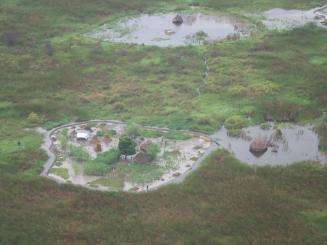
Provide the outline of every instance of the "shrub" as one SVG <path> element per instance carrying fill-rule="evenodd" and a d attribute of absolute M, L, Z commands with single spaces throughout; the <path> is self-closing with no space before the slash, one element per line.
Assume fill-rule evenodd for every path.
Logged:
<path fill-rule="evenodd" d="M 110 168 L 109 167 L 109 166 L 104 163 L 94 161 L 90 161 L 86 163 L 84 169 L 84 173 L 90 175 L 103 176 L 107 174 Z"/>
<path fill-rule="evenodd" d="M 150 160 L 154 160 L 157 156 L 157 155 L 160 151 L 160 149 L 158 145 L 154 143 L 151 143 L 148 147 L 146 151 L 146 154 L 152 159 Z"/>
<path fill-rule="evenodd" d="M 136 137 L 141 135 L 141 131 L 139 126 L 137 124 L 133 123 L 128 123 L 125 129 L 125 134 L 129 136 L 129 137 L 136 138 Z"/>
<path fill-rule="evenodd" d="M 135 147 L 136 149 L 136 144 L 132 139 L 125 135 L 119 139 L 119 143 L 118 146 L 119 150 L 122 155 L 132 155 L 136 153 Z"/>
<path fill-rule="evenodd" d="M 96 134 L 96 136 L 101 137 L 103 137 L 105 134 L 106 133 L 102 130 L 98 131 Z"/>
<path fill-rule="evenodd" d="M 235 116 L 230 117 L 225 121 L 225 125 L 228 130 L 229 135 L 234 136 L 239 136 L 242 128 L 247 126 L 247 122 L 246 119 L 238 115 L 233 115 Z"/>
<path fill-rule="evenodd" d="M 109 151 L 99 154 L 98 155 L 96 159 L 93 161 L 97 162 L 104 163 L 108 165 L 111 165 L 117 163 L 119 160 L 120 155 L 120 151 L 117 149 L 110 149 Z"/>
<path fill-rule="evenodd" d="M 108 133 L 109 135 L 110 136 L 115 136 L 117 134 L 116 130 L 112 129 L 111 130 L 110 129 Z"/>
<path fill-rule="evenodd" d="M 76 160 L 82 161 L 86 161 L 90 159 L 90 157 L 87 151 L 82 148 L 83 147 L 78 147 L 73 145 L 69 145 L 69 152 L 70 156 L 74 158 Z"/>

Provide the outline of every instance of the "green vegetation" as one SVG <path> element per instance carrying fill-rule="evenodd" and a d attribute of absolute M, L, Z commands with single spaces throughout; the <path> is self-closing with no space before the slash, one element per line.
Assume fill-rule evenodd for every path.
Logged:
<path fill-rule="evenodd" d="M 61 147 L 65 150 L 67 149 L 68 145 L 68 131 L 69 130 L 65 129 L 61 131 L 59 135 L 59 140 Z"/>
<path fill-rule="evenodd" d="M 161 132 L 156 130 L 144 129 L 142 130 L 141 131 L 141 136 L 147 138 L 155 138 L 160 137 L 164 134 Z"/>
<path fill-rule="evenodd" d="M 66 180 L 69 178 L 69 174 L 67 169 L 65 168 L 52 168 L 50 171 L 50 173 L 58 176 Z"/>
<path fill-rule="evenodd" d="M 120 154 L 125 155 L 132 155 L 136 153 L 136 143 L 129 137 L 125 135 L 119 139 L 118 149 L 119 147 Z"/>
<path fill-rule="evenodd" d="M 146 154 L 152 159 L 150 160 L 155 160 L 157 156 L 160 151 L 160 147 L 157 144 L 153 143 L 149 143 L 151 144 L 147 147 L 146 152 Z"/>
<path fill-rule="evenodd" d="M 1 239 L 7 243 L 17 241 L 21 243 L 51 242 L 70 243 L 81 243 L 85 241 L 93 241 L 95 237 L 104 243 L 124 243 L 130 241 L 137 243 L 152 242 L 161 243 L 218 243 L 225 240 L 238 244 L 269 243 L 273 241 L 279 244 L 285 244 L 291 241 L 297 244 L 323 244 L 327 236 L 325 227 L 327 171 L 327 167 L 308 163 L 302 163 L 284 167 L 259 167 L 255 170 L 248 166 L 240 163 L 225 152 L 215 152 L 200 169 L 180 184 L 165 187 L 153 192 L 137 194 L 96 192 L 72 186 L 60 186 L 42 178 L 35 178 L 33 182 L 28 178 L 0 173 L 0 195 L 4 197 L 1 203 Z M 79 223 L 78 228 L 72 225 L 61 225 Z M 25 205 L 28 199 L 30 205 Z M 51 213 L 51 223 L 48 222 Z"/>
<path fill-rule="evenodd" d="M 93 161 L 89 161 L 85 163 L 84 168 L 84 173 L 88 175 L 104 176 L 105 175 L 109 172 L 110 169 L 108 165 L 102 162 Z"/>
<path fill-rule="evenodd" d="M 133 138 L 135 138 L 141 135 L 141 130 L 139 126 L 137 124 L 133 123 L 128 123 L 125 128 L 125 134 L 130 137 Z"/>
<path fill-rule="evenodd" d="M 104 186 L 109 187 L 116 191 L 120 191 L 122 190 L 124 186 L 124 182 L 122 178 L 108 177 L 106 178 L 101 178 L 97 180 L 90 183 L 91 186 L 95 186 L 100 185 Z"/>
<path fill-rule="evenodd" d="M 164 134 L 164 137 L 168 138 L 166 139 L 175 140 L 186 140 L 191 138 L 191 136 L 189 134 L 183 133 L 179 131 L 170 130 L 169 132 L 168 130 L 168 132 Z"/>
<path fill-rule="evenodd" d="M 92 160 L 88 160 L 84 165 L 84 173 L 90 175 L 104 176 L 105 175 L 112 169 L 119 160 L 120 155 L 120 151 L 117 149 L 110 149 L 110 150 L 103 153 L 98 154 L 96 158 Z"/>
<path fill-rule="evenodd" d="M 145 184 L 160 178 L 164 172 L 163 168 L 156 164 L 139 164 L 135 163 L 125 164 L 121 164 L 117 165 L 116 172 L 118 175 L 121 174 L 125 176 L 126 180 L 126 181 L 138 184 Z"/>
<path fill-rule="evenodd" d="M 228 130 L 229 135 L 234 136 L 238 136 L 241 132 L 242 128 L 246 127 L 247 125 L 248 124 L 246 119 L 240 116 L 236 115 L 231 117 L 230 117 L 226 119 L 225 124 L 225 125 Z"/>
<path fill-rule="evenodd" d="M 327 117 L 325 114 L 324 116 L 320 118 L 316 124 L 316 126 L 315 128 L 320 137 L 319 138 L 320 140 L 319 145 L 319 149 L 324 152 L 326 153 L 327 151 Z"/>
<path fill-rule="evenodd" d="M 69 144 L 68 151 L 69 151 L 69 155 L 75 160 L 80 161 L 86 161 L 90 159 L 90 157 L 87 151 L 81 147 L 76 146 L 71 144 Z"/>
<path fill-rule="evenodd" d="M 114 164 L 118 162 L 120 157 L 120 151 L 117 149 L 111 149 L 103 153 L 98 154 L 97 157 L 92 161 L 104 163 L 108 165 L 110 165 Z"/>
<path fill-rule="evenodd" d="M 323 0 L 264 0 L 203 0 L 199 1 L 179 0 L 136 0 L 132 1 L 112 0 L 56 0 L 2 0 L 0 4 L 0 231 L 0 244 L 30 244 L 137 243 L 260 244 L 323 244 L 327 239 L 326 229 L 327 177 L 326 167 L 307 162 L 285 167 L 259 167 L 255 170 L 237 161 L 226 153 L 218 152 L 208 159 L 205 165 L 182 184 L 169 186 L 154 192 L 140 194 L 95 192 L 68 185 L 61 186 L 38 176 L 47 157 L 40 147 L 42 141 L 41 137 L 24 129 L 33 125 L 42 125 L 48 129 L 65 123 L 97 118 L 131 120 L 139 124 L 165 126 L 174 129 L 187 129 L 212 132 L 228 121 L 232 130 L 246 124 L 263 123 L 267 120 L 295 122 L 309 122 L 322 117 L 327 107 L 326 93 L 327 61 L 327 31 L 310 25 L 287 32 L 259 32 L 250 38 L 197 47 L 162 48 L 100 42 L 84 36 L 105 21 L 116 21 L 120 17 L 147 12 L 188 10 L 190 4 L 198 4 L 200 9 L 217 10 L 237 15 L 249 11 L 261 11 L 276 7 L 308 9 L 327 3 Z M 156 178 L 161 170 L 157 165 L 125 165 L 120 165 L 128 173 L 133 181 Z M 90 173 L 105 174 L 109 167 L 106 163 L 88 163 Z M 326 129 L 324 118 L 316 127 L 321 139 L 321 149 L 326 150 Z M 203 83 L 203 56 L 206 56 L 209 68 L 207 83 Z M 63 133 L 58 137 L 63 146 L 67 146 L 67 134 Z M 181 139 L 188 137 L 172 133 L 167 137 Z"/>

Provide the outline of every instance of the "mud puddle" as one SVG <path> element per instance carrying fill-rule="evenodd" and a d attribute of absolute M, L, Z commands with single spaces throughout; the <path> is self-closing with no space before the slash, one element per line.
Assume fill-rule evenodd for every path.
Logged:
<path fill-rule="evenodd" d="M 314 131 L 312 126 L 304 126 L 292 125 L 280 129 L 280 135 L 278 139 L 274 139 L 273 135 L 276 133 L 276 129 L 271 128 L 269 129 L 263 129 L 259 126 L 254 126 L 245 128 L 242 137 L 236 138 L 228 136 L 226 128 L 221 129 L 212 136 L 219 144 L 222 147 L 233 153 L 237 159 L 248 164 L 261 165 L 288 165 L 297 162 L 309 160 L 314 161 L 318 161 L 325 164 L 327 160 L 326 155 L 318 151 L 319 141 L 318 135 Z M 268 147 L 267 151 L 261 155 L 256 155 L 250 152 L 249 149 L 252 141 L 259 137 L 273 144 L 273 147 Z"/>
<path fill-rule="evenodd" d="M 210 15 L 199 13 L 185 14 L 181 14 L 183 22 L 179 24 L 174 24 L 173 20 L 177 13 L 170 13 L 168 14 L 159 14 L 151 15 L 145 14 L 138 17 L 121 21 L 114 25 L 107 24 L 103 26 L 98 30 L 90 34 L 93 37 L 106 41 L 126 43 L 152 45 L 164 47 L 173 46 L 196 45 L 218 41 L 228 38 L 237 38 L 248 35 L 248 28 L 246 24 L 231 16 L 221 15 Z"/>

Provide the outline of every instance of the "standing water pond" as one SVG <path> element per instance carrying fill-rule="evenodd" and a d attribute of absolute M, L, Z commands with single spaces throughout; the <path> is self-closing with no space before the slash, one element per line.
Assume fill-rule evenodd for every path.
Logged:
<path fill-rule="evenodd" d="M 212 136 L 219 145 L 234 154 L 236 158 L 243 162 L 260 166 L 265 165 L 286 165 L 302 161 L 317 161 L 325 164 L 327 159 L 323 153 L 319 152 L 319 139 L 318 134 L 314 131 L 312 126 L 287 125 L 287 126 L 280 128 L 273 127 L 273 125 L 268 126 L 269 128 L 263 128 L 259 125 L 243 129 L 240 137 L 230 137 L 226 129 L 224 127 Z M 264 142 L 266 148 L 262 152 L 256 153 L 251 152 L 250 149 L 251 143 L 257 139 L 259 139 Z"/>
<path fill-rule="evenodd" d="M 178 15 L 175 13 L 170 13 L 166 14 L 157 14 L 151 15 L 145 14 L 135 18 L 123 20 L 113 25 L 105 25 L 95 32 L 91 33 L 91 36 L 102 40 L 116 42 L 137 44 L 154 45 L 163 47 L 172 46 L 180 46 L 192 44 L 194 45 L 222 40 L 228 38 L 237 38 L 243 36 L 248 35 L 248 30 L 247 25 L 235 17 L 224 15 L 211 15 L 199 13 L 182 14 Z M 173 23 L 176 16 L 181 17 L 181 23 Z"/>

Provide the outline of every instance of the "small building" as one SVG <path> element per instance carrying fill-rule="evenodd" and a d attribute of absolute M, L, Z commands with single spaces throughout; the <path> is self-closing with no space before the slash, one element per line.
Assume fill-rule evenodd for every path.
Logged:
<path fill-rule="evenodd" d="M 88 132 L 84 131 L 79 131 L 78 133 L 77 131 L 76 138 L 78 140 L 88 140 L 90 136 Z"/>

